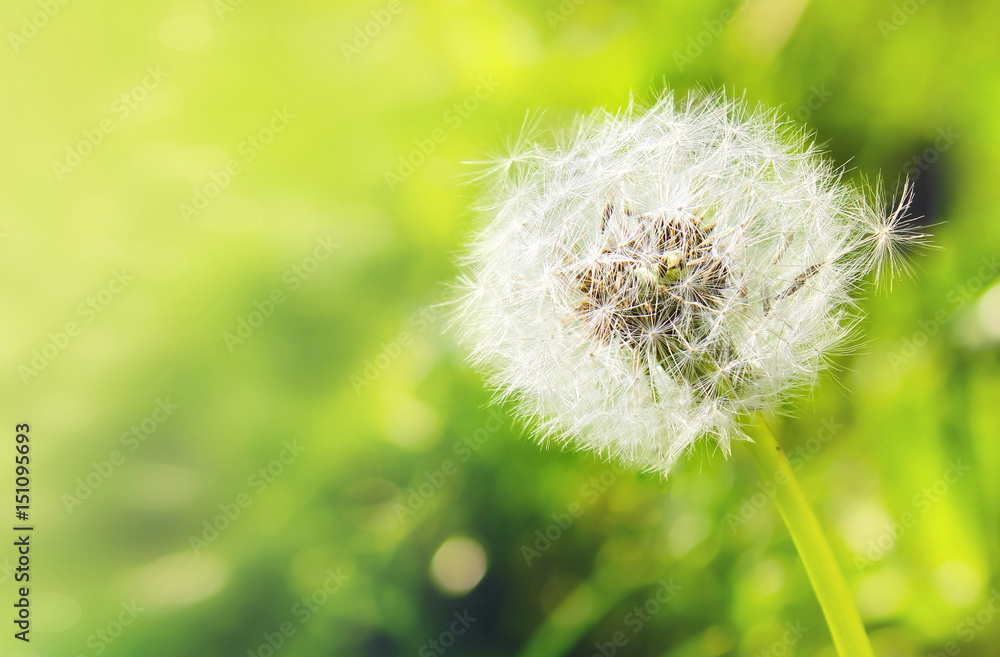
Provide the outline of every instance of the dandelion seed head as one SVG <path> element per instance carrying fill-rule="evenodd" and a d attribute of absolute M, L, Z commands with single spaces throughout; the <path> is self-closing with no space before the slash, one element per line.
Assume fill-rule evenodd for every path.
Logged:
<path fill-rule="evenodd" d="M 911 194 L 907 186 L 896 209 L 883 211 L 881 186 L 872 193 L 843 181 L 840 170 L 829 163 L 801 131 L 795 132 L 774 113 L 719 95 L 693 94 L 679 101 L 668 93 L 646 110 L 632 104 L 619 114 L 597 111 L 545 144 L 535 138 L 514 140 L 519 151 L 498 159 L 481 180 L 485 190 L 480 212 L 486 220 L 466 252 L 454 320 L 472 363 L 484 370 L 501 398 L 513 399 L 539 438 L 586 449 L 642 469 L 666 473 L 675 460 L 701 438 L 714 439 L 727 454 L 732 440 L 744 438 L 739 421 L 746 413 L 772 409 L 791 394 L 810 385 L 855 324 L 857 312 L 851 293 L 871 270 L 886 278 L 903 267 L 903 246 L 917 237 L 902 220 Z"/>

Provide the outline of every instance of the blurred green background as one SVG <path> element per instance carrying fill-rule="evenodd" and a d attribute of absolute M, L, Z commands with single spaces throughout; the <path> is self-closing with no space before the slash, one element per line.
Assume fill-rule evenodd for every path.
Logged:
<path fill-rule="evenodd" d="M 13 656 L 145 655 L 464 655 L 833 656 L 828 632 L 790 539 L 742 449 L 729 461 L 706 445 L 666 480 L 622 472 L 591 457 L 533 445 L 450 344 L 438 307 L 471 219 L 470 161 L 501 150 L 530 111 L 551 127 L 598 106 L 616 108 L 664 89 L 719 88 L 776 106 L 813 128 L 851 180 L 882 173 L 891 188 L 908 174 L 938 249 L 919 257 L 920 271 L 885 295 L 867 294 L 862 346 L 789 413 L 780 438 L 799 458 L 799 476 L 833 542 L 880 656 L 1000 654 L 1000 312 L 997 181 L 1000 177 L 1000 6 L 996 2 L 779 0 L 689 3 L 583 0 L 212 1 L 6 0 L 0 10 L 0 233 L 3 444 L 12 451 L 15 422 L 33 423 L 33 641 L 15 642 L 9 621 L 0 652 Z M 13 546 L 2 540 L 0 591 L 11 618 Z M 3 456 L 2 498 L 13 513 L 11 463 Z"/>

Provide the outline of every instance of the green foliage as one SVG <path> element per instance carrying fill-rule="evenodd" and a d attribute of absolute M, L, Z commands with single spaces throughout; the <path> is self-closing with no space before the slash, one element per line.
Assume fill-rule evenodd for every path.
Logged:
<path fill-rule="evenodd" d="M 794 547 L 740 445 L 729 459 L 706 445 L 665 481 L 620 471 L 586 456 L 538 447 L 522 437 L 522 427 L 490 406 L 490 394 L 441 331 L 445 282 L 472 222 L 469 161 L 500 151 L 529 115 L 545 127 L 597 106 L 613 107 L 672 88 L 725 87 L 804 119 L 852 178 L 881 172 L 891 186 L 909 174 L 939 249 L 920 256 L 916 277 L 865 301 L 864 348 L 843 357 L 808 399 L 791 404 L 781 437 L 855 593 L 878 655 L 945 654 L 951 641 L 963 657 L 994 656 L 1000 649 L 1000 617 L 986 610 L 1000 583 L 1000 319 L 995 281 L 1000 232 L 995 191 L 1000 169 L 997 3 L 752 0 L 746 3 L 464 0 L 361 2 L 182 0 L 168 4 L 80 1 L 62 5 L 34 32 L 25 26 L 45 3 L 16 0 L 0 9 L 10 46 L 0 57 L 0 138 L 3 395 L 6 423 L 32 422 L 35 445 L 34 641 L 28 647 L 5 636 L 4 655 L 267 655 L 269 637 L 280 655 L 425 655 L 455 627 L 450 655 L 639 655 L 674 657 L 758 655 L 784 640 L 788 655 L 833 655 L 827 631 Z M 465 552 L 433 571 L 434 554 L 456 534 L 476 539 L 487 559 L 487 573 L 469 593 L 448 594 L 441 578 L 475 569 L 475 554 Z M 110 642 L 122 605 L 133 601 L 144 610 Z M 167 398 L 178 408 L 161 422 L 153 410 Z M 122 269 L 135 280 L 111 284 Z M 466 628 L 452 614 L 475 617 Z"/>

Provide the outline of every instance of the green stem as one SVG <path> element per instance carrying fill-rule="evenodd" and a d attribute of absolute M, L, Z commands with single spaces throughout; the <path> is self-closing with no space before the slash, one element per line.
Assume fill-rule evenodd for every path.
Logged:
<path fill-rule="evenodd" d="M 858 611 L 828 542 L 815 515 L 809 506 L 799 486 L 785 454 L 764 420 L 758 416 L 754 422 L 754 443 L 748 443 L 751 456 L 768 490 L 773 489 L 773 499 L 792 537 L 825 616 L 838 653 L 842 657 L 875 657 Z"/>

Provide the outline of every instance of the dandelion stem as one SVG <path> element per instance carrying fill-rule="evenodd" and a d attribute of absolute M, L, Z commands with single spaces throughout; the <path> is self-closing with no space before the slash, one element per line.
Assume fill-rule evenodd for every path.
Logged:
<path fill-rule="evenodd" d="M 785 454 L 764 420 L 758 415 L 752 424 L 754 431 L 754 443 L 748 443 L 751 456 L 763 481 L 774 490 L 773 499 L 792 537 L 825 616 L 838 653 L 842 657 L 875 657 L 856 606 L 821 526 L 805 498 Z"/>

